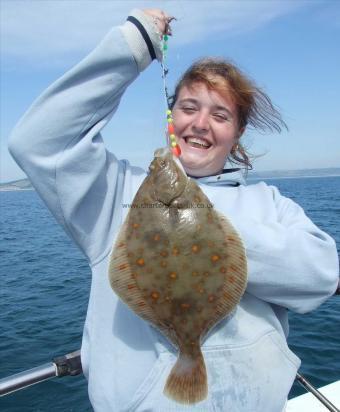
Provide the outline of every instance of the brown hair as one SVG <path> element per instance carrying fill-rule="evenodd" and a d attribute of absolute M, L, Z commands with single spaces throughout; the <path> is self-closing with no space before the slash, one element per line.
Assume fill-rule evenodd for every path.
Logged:
<path fill-rule="evenodd" d="M 181 88 L 185 86 L 190 86 L 194 83 L 203 83 L 211 90 L 219 91 L 222 95 L 226 93 L 232 98 L 237 107 L 239 128 L 243 128 L 249 125 L 261 131 L 281 132 L 282 127 L 288 129 L 280 114 L 271 101 L 267 94 L 262 91 L 256 84 L 245 75 L 233 64 L 223 59 L 215 58 L 205 58 L 197 61 L 187 70 L 179 80 L 175 89 L 174 95 L 170 97 L 170 108 L 172 109 L 178 97 Z M 246 165 L 246 169 L 253 169 L 250 160 L 250 156 L 242 145 L 239 142 L 232 150 L 229 157 L 230 162 Z"/>

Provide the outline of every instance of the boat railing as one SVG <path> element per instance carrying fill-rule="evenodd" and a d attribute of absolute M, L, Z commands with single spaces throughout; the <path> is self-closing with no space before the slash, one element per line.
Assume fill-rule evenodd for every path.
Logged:
<path fill-rule="evenodd" d="M 69 353 L 65 355 L 54 358 L 52 361 L 31 369 L 0 379 L 0 396 L 4 396 L 19 390 L 30 386 L 56 377 L 73 376 L 82 374 L 82 370 L 80 354 L 80 350 Z"/>

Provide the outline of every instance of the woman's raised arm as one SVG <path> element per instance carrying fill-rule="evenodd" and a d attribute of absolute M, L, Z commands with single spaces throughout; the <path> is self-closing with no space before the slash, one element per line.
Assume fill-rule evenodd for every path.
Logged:
<path fill-rule="evenodd" d="M 157 26 L 162 19 L 157 20 L 139 10 L 133 10 L 125 24 L 121 26 L 112 28 L 95 49 L 78 64 L 51 85 L 32 105 L 13 130 L 9 142 L 9 150 L 54 215 L 91 261 L 96 259 L 105 246 L 99 241 L 105 238 L 102 231 L 108 231 L 112 225 L 112 216 L 120 198 L 125 171 L 125 164 L 117 161 L 114 155 L 106 151 L 100 132 L 115 112 L 126 89 L 151 62 L 154 57 L 159 58 L 161 54 L 159 30 Z M 97 231 L 103 235 L 97 237 Z"/>

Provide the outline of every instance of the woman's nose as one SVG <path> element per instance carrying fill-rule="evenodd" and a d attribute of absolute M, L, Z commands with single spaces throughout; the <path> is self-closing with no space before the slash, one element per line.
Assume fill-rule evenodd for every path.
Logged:
<path fill-rule="evenodd" d="M 196 115 L 193 122 L 193 128 L 198 132 L 204 132 L 209 130 L 209 114 L 203 111 L 198 111 L 196 114 Z"/>

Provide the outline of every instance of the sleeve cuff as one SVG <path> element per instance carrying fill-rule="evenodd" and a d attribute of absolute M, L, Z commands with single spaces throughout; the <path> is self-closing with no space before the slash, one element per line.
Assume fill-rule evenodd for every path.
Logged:
<path fill-rule="evenodd" d="M 128 16 L 133 18 L 131 20 L 136 22 L 126 21 L 120 28 L 130 48 L 135 59 L 140 72 L 144 70 L 152 61 L 152 55 L 156 57 L 159 62 L 162 58 L 161 43 L 160 35 L 157 31 L 151 17 L 147 16 L 141 10 L 135 9 Z M 149 43 L 143 37 L 149 38 Z M 141 31 L 138 27 L 139 23 L 141 26 Z M 144 32 L 144 37 L 143 36 L 142 32 Z M 154 51 L 154 54 L 151 52 Z"/>

